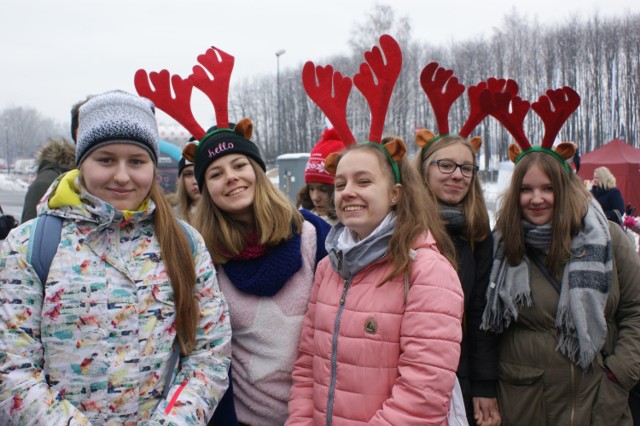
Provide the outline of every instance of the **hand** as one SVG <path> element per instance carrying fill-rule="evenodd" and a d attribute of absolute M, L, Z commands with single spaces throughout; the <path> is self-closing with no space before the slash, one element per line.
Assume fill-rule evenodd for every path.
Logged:
<path fill-rule="evenodd" d="M 501 422 L 501 419 L 496 398 L 491 398 L 473 397 L 474 417 L 478 426 L 499 426 Z"/>
<path fill-rule="evenodd" d="M 636 223 L 636 219 L 632 216 L 626 216 L 623 222 L 624 226 L 629 228 L 634 227 Z"/>

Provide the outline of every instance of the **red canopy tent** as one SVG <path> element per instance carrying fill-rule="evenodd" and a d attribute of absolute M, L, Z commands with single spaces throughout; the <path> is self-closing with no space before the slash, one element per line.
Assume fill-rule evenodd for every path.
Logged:
<path fill-rule="evenodd" d="M 578 174 L 583 180 L 592 179 L 594 170 L 598 167 L 603 166 L 607 167 L 616 178 L 616 186 L 621 192 L 625 202 L 625 205 L 630 203 L 634 207 L 636 207 L 636 214 L 640 213 L 640 150 L 636 149 L 620 139 L 613 139 L 602 147 L 581 156 L 580 161 L 581 165 Z"/>

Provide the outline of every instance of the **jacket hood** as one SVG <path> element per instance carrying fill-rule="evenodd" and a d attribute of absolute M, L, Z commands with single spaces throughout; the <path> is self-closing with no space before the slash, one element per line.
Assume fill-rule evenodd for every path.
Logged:
<path fill-rule="evenodd" d="M 349 231 L 342 223 L 338 222 L 337 224 L 333 225 L 327 237 L 325 244 L 332 269 L 342 277 L 348 279 L 352 279 L 361 271 L 371 264 L 385 257 L 388 247 L 389 242 L 394 230 L 395 224 L 391 223 L 380 229 L 373 235 L 347 249 L 339 247 L 339 241 L 342 234 Z M 410 256 L 413 258 L 416 251 L 422 248 L 430 248 L 439 253 L 435 240 L 430 232 L 424 232 L 412 243 L 410 251 L 414 253 Z"/>
<path fill-rule="evenodd" d="M 371 234 L 362 240 L 354 239 L 350 230 L 341 223 L 334 225 L 330 231 L 325 241 L 325 245 L 333 268 L 336 272 L 344 278 L 351 279 L 360 271 L 370 264 L 384 257 L 387 251 L 389 242 L 392 236 L 395 227 L 396 215 L 391 213 L 385 217 L 385 218 Z"/>
<path fill-rule="evenodd" d="M 52 163 L 68 170 L 75 168 L 75 146 L 63 138 L 59 139 L 50 139 L 39 151 L 36 158 L 39 165 L 46 161 L 47 162 Z"/>

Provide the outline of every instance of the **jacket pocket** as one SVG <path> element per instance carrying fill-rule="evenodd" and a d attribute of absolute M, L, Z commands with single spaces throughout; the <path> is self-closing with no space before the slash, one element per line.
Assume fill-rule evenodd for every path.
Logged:
<path fill-rule="evenodd" d="M 544 425 L 544 389 L 543 382 L 544 370 L 540 368 L 506 362 L 499 362 L 499 382 L 498 399 L 503 425 Z"/>
<path fill-rule="evenodd" d="M 613 382 L 606 376 L 605 371 L 601 369 L 601 375 L 597 392 L 593 405 L 592 412 L 592 424 L 596 425 L 601 424 L 613 424 L 620 425 L 627 424 L 623 419 L 630 420 L 630 412 L 628 412 L 628 399 L 629 395 L 627 391 L 618 384 Z"/>

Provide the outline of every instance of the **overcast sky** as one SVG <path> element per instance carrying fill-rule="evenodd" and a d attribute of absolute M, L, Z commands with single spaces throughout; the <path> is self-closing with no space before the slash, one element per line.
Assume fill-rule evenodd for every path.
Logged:
<path fill-rule="evenodd" d="M 70 106 L 87 95 L 117 89 L 135 92 L 133 77 L 136 69 L 159 70 L 164 68 L 184 76 L 189 74 L 198 54 L 213 44 L 236 57 L 232 85 L 246 77 L 276 72 L 276 50 L 287 50 L 280 58 L 280 71 L 299 66 L 309 59 L 319 63 L 334 54 L 347 53 L 350 30 L 364 19 L 376 2 L 369 0 L 245 0 L 239 1 L 181 0 L 0 0 L 0 109 L 19 106 L 37 108 L 43 115 L 68 124 Z M 518 13 L 545 24 L 561 23 L 572 16 L 591 17 L 597 11 L 602 17 L 623 16 L 627 13 L 640 11 L 639 0 L 521 0 L 509 1 L 487 0 L 460 1 L 450 0 L 379 0 L 392 6 L 397 16 L 410 16 L 414 39 L 438 45 L 490 34 L 514 8 Z"/>

